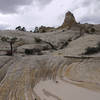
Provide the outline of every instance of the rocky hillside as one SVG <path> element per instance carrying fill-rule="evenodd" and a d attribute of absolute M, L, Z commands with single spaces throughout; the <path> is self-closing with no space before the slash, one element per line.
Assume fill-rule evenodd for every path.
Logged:
<path fill-rule="evenodd" d="M 44 81 L 47 82 L 51 80 L 55 83 L 51 83 L 51 85 L 54 84 L 59 84 L 63 82 L 64 82 L 64 87 L 59 87 L 60 89 L 66 87 L 67 83 L 90 89 L 97 91 L 97 90 L 100 91 L 100 85 L 99 87 L 100 81 L 100 25 L 82 24 L 77 23 L 74 16 L 70 11 L 66 15 L 64 22 L 59 28 L 55 29 L 51 32 L 39 33 L 26 32 L 10 30 L 0 31 L 0 100 L 66 100 L 66 98 L 62 98 L 66 95 L 61 94 L 62 96 L 53 93 L 53 95 L 51 90 L 45 90 L 41 91 L 45 94 L 44 98 L 41 96 L 42 92 L 36 92 L 40 90 L 38 90 L 37 85 Z M 7 37 L 12 38 L 17 37 L 17 41 L 13 44 L 14 54 L 13 56 L 8 56 L 7 54 L 10 49 L 11 49 L 9 43 L 10 42 L 2 41 L 2 40 Z M 48 98 L 52 96 L 52 99 Z M 50 84 L 47 85 L 50 86 Z"/>

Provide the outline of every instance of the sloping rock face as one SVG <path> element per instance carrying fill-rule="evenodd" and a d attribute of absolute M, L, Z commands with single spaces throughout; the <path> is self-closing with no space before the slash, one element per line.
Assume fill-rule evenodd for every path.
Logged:
<path fill-rule="evenodd" d="M 42 81 L 53 80 L 55 85 L 58 85 L 54 82 L 56 82 L 57 77 L 62 81 L 66 82 L 68 78 L 70 81 L 68 82 L 73 81 L 70 83 L 75 84 L 81 86 L 87 86 L 86 84 L 88 84 L 88 86 L 94 87 L 95 87 L 98 89 L 100 89 L 99 85 L 100 81 L 100 71 L 99 73 L 100 67 L 100 59 L 94 59 L 72 58 L 65 58 L 62 56 L 50 55 L 44 56 L 36 56 L 20 57 L 16 56 L 14 59 L 9 62 L 9 65 L 7 64 L 2 67 L 2 69 L 0 69 L 0 74 L 2 77 L 0 76 L 1 80 L 0 85 L 0 100 L 45 100 L 40 98 L 43 98 L 34 90 L 35 86 L 41 82 Z M 59 99 L 52 99 L 55 100 L 67 100 L 66 99 Z M 92 61 L 92 65 L 91 67 L 91 63 Z M 6 73 L 3 75 L 1 74 Z M 47 85 L 50 86 L 50 85 L 51 84 Z M 45 99 L 48 100 L 50 99 Z"/>
<path fill-rule="evenodd" d="M 15 37 L 15 36 L 21 40 L 16 44 L 16 46 L 18 51 L 15 55 L 11 57 L 2 55 L 0 53 L 0 100 L 52 100 L 51 98 L 49 98 L 50 94 L 51 93 L 45 92 L 46 95 L 49 99 L 41 99 L 42 97 L 38 91 L 36 94 L 36 85 L 39 84 L 44 81 L 52 80 L 54 83 L 56 85 L 61 89 L 63 90 L 62 85 L 63 85 L 65 89 L 65 86 L 67 86 L 66 82 L 74 84 L 83 87 L 90 88 L 88 89 L 94 88 L 100 91 L 100 53 L 98 54 L 92 55 L 87 57 L 80 54 L 84 53 L 86 48 L 90 46 L 91 47 L 95 47 L 100 40 L 100 26 L 94 26 L 98 29 L 98 33 L 96 30 L 95 34 L 86 34 L 82 36 L 80 36 L 80 31 L 78 30 L 67 30 L 63 31 L 61 30 L 57 30 L 52 32 L 48 32 L 43 34 L 36 34 L 27 32 L 13 31 L 0 31 L 0 36 L 8 36 Z M 69 15 L 68 12 L 65 17 L 71 16 L 70 22 L 66 17 L 65 20 L 63 26 L 72 26 L 77 24 L 73 16 L 69 11 Z M 40 49 L 43 53 L 43 55 L 25 55 L 24 52 L 25 49 Z M 0 41 L 0 49 L 3 50 L 9 50 L 8 45 Z M 62 92 L 62 97 L 59 95 L 59 98 L 54 95 L 54 97 L 52 94 L 52 96 L 53 100 L 65 100 L 67 98 L 63 99 L 63 94 Z M 41 42 L 36 42 L 36 37 L 41 39 L 43 41 Z M 56 50 L 53 50 L 50 44 L 51 43 L 55 48 L 56 46 Z M 66 88 L 64 92 L 65 95 L 67 95 L 67 90 L 70 91 Z M 52 88 L 51 84 L 49 82 L 48 87 Z M 65 84 L 64 85 L 60 82 L 64 82 Z M 56 82 L 58 78 L 60 81 Z M 89 99 L 84 99 L 87 100 Z"/>
<path fill-rule="evenodd" d="M 77 24 L 76 20 L 73 14 L 69 11 L 68 11 L 65 16 L 64 23 L 63 22 L 62 27 L 66 27 L 71 28 L 72 26 Z"/>

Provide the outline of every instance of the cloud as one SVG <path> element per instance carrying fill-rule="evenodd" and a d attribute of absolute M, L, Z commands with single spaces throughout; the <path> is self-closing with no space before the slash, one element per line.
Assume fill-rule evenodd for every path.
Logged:
<path fill-rule="evenodd" d="M 12 13 L 16 13 L 20 7 L 22 7 L 32 5 L 34 3 L 38 4 L 43 6 L 46 5 L 52 1 L 53 0 L 0 0 L 0 13 L 7 14 Z M 33 6 L 34 6 L 35 5 L 33 5 Z"/>
<path fill-rule="evenodd" d="M 76 3 L 75 3 L 73 11 L 77 20 L 83 23 L 96 23 L 96 24 L 100 23 L 100 18 L 99 20 L 100 12 L 100 0 L 79 0 L 81 1 L 77 0 L 76 1 Z"/>
<path fill-rule="evenodd" d="M 43 6 L 48 4 L 53 0 L 34 0 L 34 1 Z"/>
<path fill-rule="evenodd" d="M 0 24 L 0 30 L 4 30 L 9 28 L 9 25 L 4 24 Z"/>
<path fill-rule="evenodd" d="M 15 13 L 17 11 L 18 7 L 25 5 L 27 5 L 31 4 L 33 0 L 0 0 L 0 12 L 5 13 Z"/>
<path fill-rule="evenodd" d="M 44 25 L 47 26 L 59 26 L 63 23 L 65 15 L 65 14 L 69 9 L 73 14 L 74 12 L 75 17 L 77 21 L 77 22 L 86 23 L 100 23 L 100 17 L 99 19 L 100 13 L 100 0 L 0 0 L 0 13 L 2 12 L 2 14 L 0 14 L 0 19 L 1 24 L 10 24 L 10 28 L 13 29 L 17 26 L 19 25 L 24 26 L 28 29 L 31 29 L 35 27 L 36 26 Z M 17 14 L 12 14 L 15 13 Z M 17 12 L 18 10 L 18 14 Z"/>

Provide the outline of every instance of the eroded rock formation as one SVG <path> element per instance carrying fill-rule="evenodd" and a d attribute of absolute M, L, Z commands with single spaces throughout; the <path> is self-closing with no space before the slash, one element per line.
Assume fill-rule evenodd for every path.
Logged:
<path fill-rule="evenodd" d="M 56 29 L 53 27 L 39 26 L 41 27 L 35 27 L 34 33 L 40 33 L 51 32 Z"/>
<path fill-rule="evenodd" d="M 64 22 L 61 27 L 67 27 L 69 29 L 74 25 L 78 24 L 77 23 L 75 18 L 73 14 L 69 11 L 65 14 L 65 17 Z"/>
<path fill-rule="evenodd" d="M 93 47 L 95 47 L 100 40 L 100 30 L 94 34 L 85 34 L 84 37 L 80 35 L 80 30 L 74 30 L 70 29 L 70 30 L 61 31 L 63 30 L 57 30 L 53 32 L 48 32 L 44 34 L 38 34 L 25 32 L 15 31 L 0 31 L 0 37 L 6 36 L 7 35 L 11 37 L 17 36 L 16 37 L 21 40 L 15 44 L 15 47 L 17 47 L 17 51 L 14 56 L 10 57 L 9 56 L 5 56 L 4 53 L 1 53 L 2 50 L 4 52 L 9 49 L 8 44 L 6 44 L 1 41 L 0 42 L 0 94 L 0 100 L 52 100 L 48 97 L 53 97 L 53 100 L 66 100 L 66 98 L 64 99 L 63 98 L 63 94 L 60 93 L 62 96 L 60 97 L 59 93 L 57 98 L 57 96 L 55 96 L 55 93 L 49 90 L 45 90 L 41 85 L 40 83 L 46 81 L 44 82 L 52 80 L 55 85 L 55 88 L 57 85 L 60 89 L 64 90 L 62 88 L 62 84 L 64 89 L 66 85 L 66 83 L 76 84 L 75 85 L 95 90 L 99 90 L 100 92 L 100 53 L 97 53 L 89 56 L 87 55 L 81 55 L 85 50 L 88 46 Z M 77 24 L 73 15 L 71 12 L 67 12 L 65 20 L 62 26 L 66 28 L 67 26 L 70 28 Z M 42 98 L 41 94 L 40 92 L 36 92 L 37 90 L 36 86 L 38 83 L 43 88 L 42 90 L 44 94 L 47 99 Z M 35 54 L 27 55 L 24 52 L 25 49 L 28 49 L 28 53 L 30 50 L 34 50 Z M 37 54 L 38 50 L 42 52 L 42 56 Z M 48 83 L 48 87 L 52 88 L 50 83 Z M 67 95 L 65 91 L 70 91 L 66 89 L 64 92 L 65 95 Z M 97 29 L 100 29 L 99 25 Z"/>

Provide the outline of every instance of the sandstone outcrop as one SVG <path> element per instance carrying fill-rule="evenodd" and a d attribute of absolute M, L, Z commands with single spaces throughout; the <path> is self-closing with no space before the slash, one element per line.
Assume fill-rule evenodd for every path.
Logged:
<path fill-rule="evenodd" d="M 98 28 L 98 32 L 96 31 L 95 34 L 87 34 L 80 36 L 80 29 L 74 30 L 71 27 L 77 26 L 77 23 L 72 13 L 68 12 L 66 16 L 65 20 L 62 26 L 64 28 L 68 27 L 71 30 L 66 30 L 62 31 L 62 29 L 57 30 L 52 32 L 47 32 L 47 31 L 43 34 L 36 34 L 31 32 L 15 31 L 0 31 L 0 37 L 7 36 L 14 37 L 16 36 L 20 41 L 15 44 L 16 49 L 17 47 L 17 52 L 15 52 L 14 56 L 5 56 L 1 51 L 6 52 L 4 51 L 9 50 L 9 46 L 1 41 L 0 42 L 0 100 L 66 100 L 67 97 L 70 100 L 69 95 L 69 90 L 72 98 L 72 93 L 74 91 L 64 87 L 69 86 L 68 82 L 69 83 L 71 83 L 72 87 L 74 83 L 76 88 L 75 93 L 76 93 L 77 88 L 79 88 L 79 93 L 77 93 L 78 97 L 80 92 L 85 97 L 78 86 L 100 91 L 100 53 L 98 53 L 90 55 L 82 55 L 80 54 L 84 53 L 86 48 L 89 47 L 95 47 L 100 40 L 100 25 L 98 25 L 98 27 L 94 25 L 97 31 Z M 24 52 L 26 48 L 26 52 L 35 52 L 35 54 L 27 55 Z M 90 100 L 98 100 L 100 99 L 100 95 L 99 94 L 99 99 L 94 99 L 97 98 L 93 94 L 94 98 Z M 41 50 L 42 54 L 43 55 L 39 55 L 38 52 L 40 53 Z M 43 83 L 48 82 L 47 86 Z M 42 92 L 39 92 L 41 89 L 42 86 Z M 75 100 L 82 100 L 80 99 L 72 99 Z M 46 87 L 50 89 L 45 90 Z M 46 27 L 42 27 L 43 30 Z M 53 85 L 55 87 L 52 87 L 52 83 Z M 40 95 L 42 95 L 43 93 L 44 97 Z M 86 90 L 82 88 L 84 91 Z M 66 94 L 66 98 L 64 97 Z M 90 97 L 93 95 L 89 95 Z M 90 99 L 86 99 L 84 100 L 88 100 Z M 61 91 L 64 90 L 64 92 Z"/>
<path fill-rule="evenodd" d="M 69 11 L 65 14 L 65 18 L 63 23 L 61 27 L 64 27 L 62 28 L 67 27 L 69 29 L 73 26 L 77 24 L 76 20 L 73 14 Z"/>
<path fill-rule="evenodd" d="M 51 32 L 56 29 L 53 27 L 39 26 L 41 27 L 35 27 L 34 33 L 40 33 Z"/>

